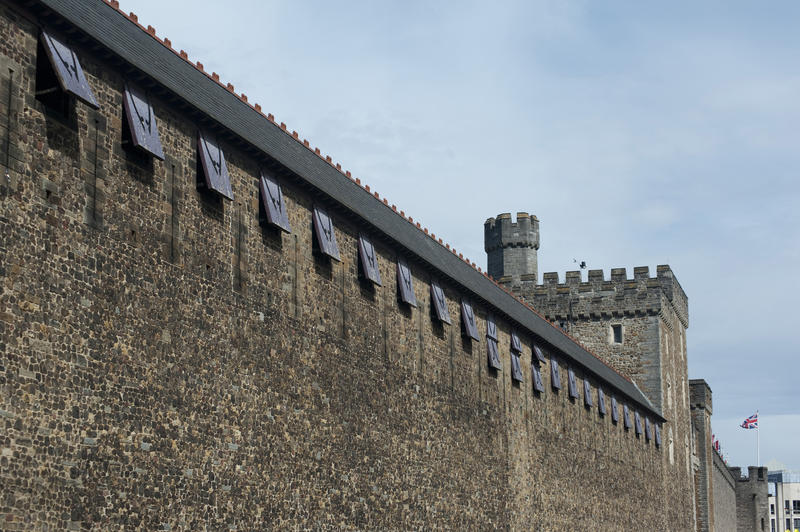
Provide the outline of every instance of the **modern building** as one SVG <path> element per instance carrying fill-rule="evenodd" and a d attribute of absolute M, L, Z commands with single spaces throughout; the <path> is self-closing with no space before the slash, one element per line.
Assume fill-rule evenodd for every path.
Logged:
<path fill-rule="evenodd" d="M 800 472 L 778 471 L 769 473 L 768 477 L 769 487 L 769 496 L 770 532 L 800 531 Z"/>

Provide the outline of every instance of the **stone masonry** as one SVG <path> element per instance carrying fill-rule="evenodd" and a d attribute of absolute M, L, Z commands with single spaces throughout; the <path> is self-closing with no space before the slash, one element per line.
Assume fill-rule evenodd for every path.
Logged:
<path fill-rule="evenodd" d="M 736 493 L 737 483 L 736 479 L 722 460 L 717 452 L 711 451 L 713 463 L 713 471 L 712 478 L 714 499 L 713 502 L 713 517 L 716 531 L 730 531 L 732 532 L 737 530 L 737 495 Z M 760 532 L 760 528 L 748 528 L 746 532 Z"/>
<path fill-rule="evenodd" d="M 770 521 L 768 510 L 768 477 L 767 468 L 763 467 L 749 466 L 747 476 L 742 476 L 740 467 L 730 467 L 729 469 L 736 482 L 736 506 L 737 532 L 769 531 Z"/>
<path fill-rule="evenodd" d="M 730 498 L 715 491 L 719 488 L 726 494 L 735 496 L 735 489 L 726 489 L 724 484 L 717 482 L 714 460 L 716 453 L 712 448 L 711 417 L 713 413 L 712 392 L 707 383 L 701 379 L 692 379 L 690 383 L 690 399 L 692 423 L 694 429 L 695 455 L 697 466 L 695 472 L 696 511 L 697 527 L 698 532 L 707 532 L 717 530 L 732 530 L 723 526 L 715 527 L 715 518 L 727 505 L 723 504 L 719 509 L 716 504 L 723 498 Z"/>
<path fill-rule="evenodd" d="M 459 305 L 471 292 L 397 242 L 372 232 L 383 286 L 372 286 L 358 276 L 358 237 L 372 226 L 273 158 L 214 122 L 206 109 L 195 108 L 92 36 L 114 25 L 118 36 L 135 29 L 137 38 L 156 39 L 154 31 L 100 0 L 48 0 L 0 3 L 0 118 L 4 168 L 0 175 L 0 525 L 3 530 L 264 530 L 268 529 L 369 530 L 447 529 L 460 530 L 693 530 L 691 488 L 679 464 L 663 446 L 622 426 L 623 404 L 659 422 L 657 410 L 619 395 L 619 424 L 597 410 L 599 388 L 612 397 L 615 389 L 485 301 L 473 301 L 480 340 L 461 335 Z M 43 28 L 60 35 L 72 46 L 100 108 L 95 110 L 72 98 L 56 113 L 36 95 L 36 76 L 42 62 L 39 32 Z M 124 136 L 123 88 L 130 79 L 149 89 L 165 156 L 164 162 L 134 151 Z M 223 200 L 199 189 L 198 127 L 214 130 L 225 154 L 235 200 Z M 259 225 L 258 175 L 265 170 L 281 183 L 291 226 L 289 234 Z M 311 213 L 318 204 L 328 208 L 343 261 L 330 261 L 315 252 Z M 396 268 L 400 255 L 409 260 L 418 307 L 398 302 Z M 552 389 L 551 363 L 576 370 L 580 399 Z M 430 286 L 435 278 L 443 286 L 452 326 L 432 320 Z M 502 371 L 488 370 L 486 328 L 489 315 L 496 320 Z M 534 392 L 530 382 L 533 345 L 545 348 L 544 393 Z M 511 380 L 510 342 L 515 331 L 521 338 L 524 382 Z M 247 103 L 230 85 L 219 90 L 214 105 L 227 110 Z M 162 68 L 175 51 L 161 39 L 152 69 Z M 681 317 L 645 316 L 672 324 L 670 341 L 676 343 Z M 686 421 L 667 405 L 663 412 L 671 428 Z M 583 381 L 587 379 L 594 407 L 584 406 Z M 209 74 L 203 82 L 218 87 L 218 77 Z M 684 394 L 675 373 L 675 397 Z M 297 153 L 311 151 L 297 140 Z M 264 116 L 264 128 L 279 128 Z"/>

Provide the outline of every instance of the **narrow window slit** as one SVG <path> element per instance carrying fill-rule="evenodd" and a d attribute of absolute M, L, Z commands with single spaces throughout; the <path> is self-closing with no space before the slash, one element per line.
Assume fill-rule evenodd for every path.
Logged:
<path fill-rule="evenodd" d="M 616 344 L 623 344 L 623 333 L 621 324 L 612 325 L 613 342 Z"/>

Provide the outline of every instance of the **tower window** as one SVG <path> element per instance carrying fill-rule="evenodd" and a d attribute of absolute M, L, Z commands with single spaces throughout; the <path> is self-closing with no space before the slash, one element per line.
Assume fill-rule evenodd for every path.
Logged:
<path fill-rule="evenodd" d="M 622 324 L 612 325 L 613 343 L 619 344 L 623 344 L 623 339 Z"/>

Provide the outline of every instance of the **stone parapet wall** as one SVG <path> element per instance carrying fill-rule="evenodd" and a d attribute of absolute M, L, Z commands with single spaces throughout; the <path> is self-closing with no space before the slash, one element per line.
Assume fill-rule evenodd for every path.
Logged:
<path fill-rule="evenodd" d="M 658 315 L 668 306 L 673 310 L 684 326 L 688 328 L 688 299 L 668 265 L 659 265 L 655 277 L 651 277 L 648 266 L 635 267 L 633 277 L 628 276 L 626 268 L 613 268 L 610 272 L 610 278 L 606 279 L 602 270 L 588 270 L 588 282 L 581 281 L 581 271 L 568 271 L 562 284 L 556 271 L 544 273 L 542 284 L 538 284 L 535 277 L 523 276 L 520 283 L 512 286 L 512 290 L 535 302 L 536 308 L 554 322 L 572 319 L 602 319 L 614 317 L 640 317 L 646 315 Z"/>
<path fill-rule="evenodd" d="M 716 532 L 733 531 L 737 530 L 737 512 L 736 489 L 736 480 L 730 472 L 724 462 L 712 448 L 707 451 L 713 456 L 713 492 L 714 496 L 713 505 L 713 509 L 715 528 Z"/>
<path fill-rule="evenodd" d="M 713 467 L 713 455 L 717 454 L 712 450 L 711 417 L 713 410 L 711 389 L 703 379 L 692 379 L 690 383 L 690 399 L 692 422 L 695 437 L 694 448 L 694 454 L 696 459 L 695 478 L 695 499 L 697 528 L 698 532 L 712 532 L 726 529 L 719 529 L 716 520 L 717 513 L 715 504 L 717 497 Z"/>

